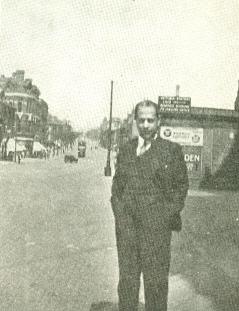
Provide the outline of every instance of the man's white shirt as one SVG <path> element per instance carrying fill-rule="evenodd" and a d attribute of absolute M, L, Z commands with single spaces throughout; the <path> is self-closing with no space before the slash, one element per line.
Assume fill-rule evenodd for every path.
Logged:
<path fill-rule="evenodd" d="M 151 142 L 145 145 L 145 143 L 144 139 L 140 136 L 138 136 L 138 145 L 136 151 L 136 155 L 138 156 L 142 155 L 145 151 L 149 150 L 151 146 Z M 157 132 L 154 137 L 154 141 L 157 137 Z"/>

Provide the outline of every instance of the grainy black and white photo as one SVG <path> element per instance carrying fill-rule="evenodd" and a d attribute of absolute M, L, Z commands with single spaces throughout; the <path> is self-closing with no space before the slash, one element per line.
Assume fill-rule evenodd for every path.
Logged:
<path fill-rule="evenodd" d="M 43 0 L 0 0 L 0 294 L 0 310 L 9 311 L 239 311 L 239 45 L 239 2 L 235 0 Z"/>

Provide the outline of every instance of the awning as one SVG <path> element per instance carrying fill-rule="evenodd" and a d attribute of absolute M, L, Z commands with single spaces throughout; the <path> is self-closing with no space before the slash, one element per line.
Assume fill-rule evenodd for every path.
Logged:
<path fill-rule="evenodd" d="M 46 149 L 41 143 L 34 141 L 33 144 L 33 154 L 35 152 L 46 151 Z"/>
<path fill-rule="evenodd" d="M 15 140 L 14 138 L 10 138 L 7 143 L 7 155 L 10 152 L 15 152 L 15 147 L 17 152 L 21 152 L 26 150 L 26 148 L 23 142 L 16 141 L 16 146 L 15 144 Z"/>
<path fill-rule="evenodd" d="M 17 136 L 17 140 L 22 141 L 33 141 L 33 138 L 27 137 L 25 137 Z"/>

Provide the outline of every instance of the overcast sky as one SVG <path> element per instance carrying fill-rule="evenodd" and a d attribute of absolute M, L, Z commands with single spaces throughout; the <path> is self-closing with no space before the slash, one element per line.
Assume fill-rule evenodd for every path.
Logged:
<path fill-rule="evenodd" d="M 98 126 L 104 117 L 109 115 L 110 90 L 110 80 L 114 81 L 113 116 L 124 118 L 136 103 L 145 98 L 157 101 L 159 95 L 175 95 L 176 84 L 180 84 L 180 96 L 191 96 L 193 106 L 233 109 L 238 86 L 239 72 L 239 0 L 233 0 L 75 0 L 0 0 L 1 5 L 0 58 L 0 73 L 9 76 L 17 69 L 25 69 L 26 78 L 32 78 L 34 83 L 40 88 L 42 98 L 48 102 L 50 112 L 61 118 L 68 118 L 75 128 Z"/>

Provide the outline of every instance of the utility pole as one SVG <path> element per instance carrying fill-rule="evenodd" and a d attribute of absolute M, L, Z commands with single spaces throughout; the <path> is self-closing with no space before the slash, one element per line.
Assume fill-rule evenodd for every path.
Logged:
<path fill-rule="evenodd" d="M 113 81 L 111 81 L 111 90 L 110 107 L 110 116 L 109 120 L 108 137 L 108 148 L 107 159 L 106 166 L 104 170 L 105 176 L 111 176 L 111 170 L 110 161 L 111 143 L 111 135 L 112 117 L 112 108 L 113 90 Z"/>
<path fill-rule="evenodd" d="M 15 146 L 14 150 L 15 148 L 14 153 L 14 160 L 16 163 L 16 158 L 17 144 L 17 114 L 15 110 Z"/>
<path fill-rule="evenodd" d="M 176 85 L 176 97 L 180 97 L 179 96 L 180 85 Z"/>

